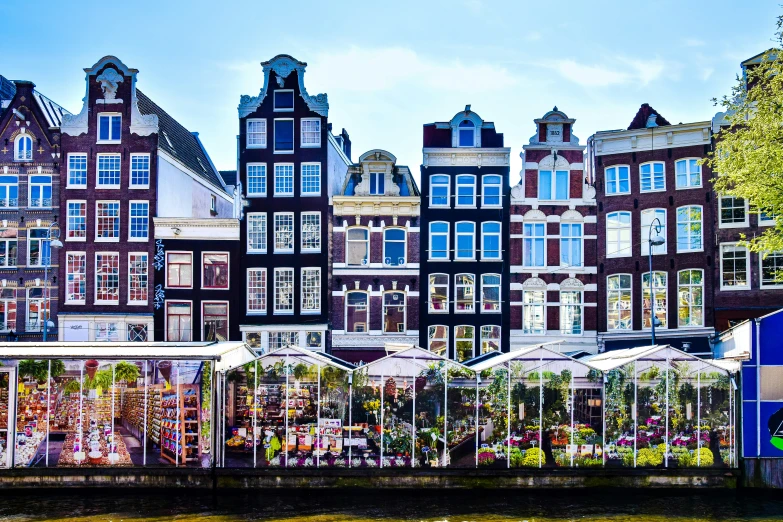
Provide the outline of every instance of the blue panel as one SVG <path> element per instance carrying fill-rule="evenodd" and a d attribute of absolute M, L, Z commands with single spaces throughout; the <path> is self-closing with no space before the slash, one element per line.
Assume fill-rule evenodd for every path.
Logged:
<path fill-rule="evenodd" d="M 777 445 L 783 449 L 783 401 L 777 401 L 775 402 L 761 402 L 761 421 L 758 429 L 761 434 L 761 457 L 772 457 L 783 458 L 783 450 L 772 444 L 773 437 L 777 441 Z"/>
<path fill-rule="evenodd" d="M 757 382 L 756 367 L 742 367 L 742 395 L 743 400 L 755 400 L 757 396 Z"/>
<path fill-rule="evenodd" d="M 757 431 L 756 414 L 756 404 L 753 402 L 743 402 L 742 407 L 742 434 L 743 438 L 742 443 L 742 448 L 743 457 L 749 458 L 756 457 L 757 449 L 757 440 L 756 435 Z"/>
<path fill-rule="evenodd" d="M 777 313 L 762 320 L 761 327 L 761 363 L 765 365 L 783 365 L 783 338 L 780 334 L 783 330 L 783 313 Z"/>

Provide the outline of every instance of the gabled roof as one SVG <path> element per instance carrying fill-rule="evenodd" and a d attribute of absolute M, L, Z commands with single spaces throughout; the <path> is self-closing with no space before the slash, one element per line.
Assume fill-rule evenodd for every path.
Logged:
<path fill-rule="evenodd" d="M 167 153 L 178 160 L 195 174 L 216 188 L 228 194 L 223 181 L 200 142 L 197 133 L 192 133 L 183 126 L 156 104 L 141 91 L 137 89 L 138 108 L 143 115 L 154 114 L 158 116 L 159 126 L 158 146 Z"/>
<path fill-rule="evenodd" d="M 233 186 L 237 184 L 237 170 L 220 170 L 219 173 L 223 181 L 226 186 Z"/>
<path fill-rule="evenodd" d="M 33 89 L 34 98 L 46 118 L 49 127 L 60 127 L 63 115 L 71 113 L 38 91 Z M 0 75 L 0 100 L 11 100 L 14 96 L 16 92 L 16 88 L 15 83 Z M 0 108 L 0 116 L 5 109 Z"/>
<path fill-rule="evenodd" d="M 770 52 L 770 59 L 775 59 L 777 52 L 775 48 L 770 48 L 757 54 L 741 62 L 741 67 L 746 67 L 750 65 L 755 65 L 761 63 L 763 58 Z"/>
<path fill-rule="evenodd" d="M 627 130 L 642 129 L 647 128 L 647 122 L 650 116 L 653 114 L 657 115 L 656 122 L 657 126 L 666 126 L 671 125 L 662 115 L 648 104 L 644 102 L 639 109 Z"/>

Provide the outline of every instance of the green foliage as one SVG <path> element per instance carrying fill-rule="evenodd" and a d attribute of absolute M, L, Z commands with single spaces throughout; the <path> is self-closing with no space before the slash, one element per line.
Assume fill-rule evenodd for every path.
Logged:
<path fill-rule="evenodd" d="M 519 467 L 523 466 L 524 458 L 521 450 L 517 447 L 512 447 L 510 453 L 510 463 L 511 467 Z"/>
<path fill-rule="evenodd" d="M 74 379 L 68 381 L 64 388 L 64 392 L 67 393 L 78 393 L 80 390 L 80 384 L 78 380 Z"/>
<path fill-rule="evenodd" d="M 115 365 L 114 369 L 115 371 L 115 380 L 118 381 L 123 380 L 129 383 L 135 382 L 138 378 L 140 374 L 139 368 L 136 364 L 125 362 L 127 361 L 121 361 Z"/>
<path fill-rule="evenodd" d="M 49 373 L 49 363 L 50 361 L 46 360 L 37 361 L 33 360 L 21 360 L 18 365 L 18 369 L 19 375 L 23 377 L 27 376 L 39 382 L 45 382 Z M 65 372 L 65 366 L 62 360 L 51 360 L 51 373 L 51 377 L 57 377 L 61 375 Z"/>
<path fill-rule="evenodd" d="M 654 467 L 662 465 L 664 460 L 664 453 L 665 451 L 663 443 L 655 448 L 645 448 L 638 450 L 636 463 L 638 467 Z"/>

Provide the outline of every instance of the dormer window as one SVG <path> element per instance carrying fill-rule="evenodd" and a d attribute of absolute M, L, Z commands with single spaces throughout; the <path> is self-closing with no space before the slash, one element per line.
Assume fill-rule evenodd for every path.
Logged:
<path fill-rule="evenodd" d="M 458 136 L 459 140 L 458 142 L 460 147 L 475 147 L 475 126 L 472 121 L 467 120 L 463 120 L 459 125 L 458 130 Z"/>
<path fill-rule="evenodd" d="M 293 90 L 275 90 L 274 93 L 274 111 L 287 111 L 289 112 L 294 110 L 294 94 Z"/>
<path fill-rule="evenodd" d="M 379 172 L 370 172 L 370 195 L 385 195 L 385 173 Z"/>
<path fill-rule="evenodd" d="M 32 161 L 32 140 L 30 136 L 22 134 L 16 138 L 15 143 L 15 152 L 14 159 L 17 161 Z"/>
<path fill-rule="evenodd" d="M 119 114 L 108 114 L 102 113 L 98 115 L 98 142 L 119 142 L 121 139 L 121 128 L 122 116 Z"/>

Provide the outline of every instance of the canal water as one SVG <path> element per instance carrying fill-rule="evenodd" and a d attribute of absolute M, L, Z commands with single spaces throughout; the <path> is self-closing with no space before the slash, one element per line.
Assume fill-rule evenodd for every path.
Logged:
<path fill-rule="evenodd" d="M 0 519 L 17 522 L 32 521 L 100 521 L 123 522 L 182 521 L 228 522 L 241 521 L 295 522 L 393 522 L 410 521 L 433 522 L 500 522 L 630 521 L 634 522 L 783 521 L 783 494 L 761 496 L 729 492 L 692 493 L 653 491 L 605 491 L 512 492 L 502 493 L 478 490 L 402 492 L 302 490 L 301 494 L 269 490 L 238 494 L 221 493 L 217 495 L 199 490 L 149 493 L 131 489 L 122 491 L 93 490 L 12 492 L 0 492 Z"/>

